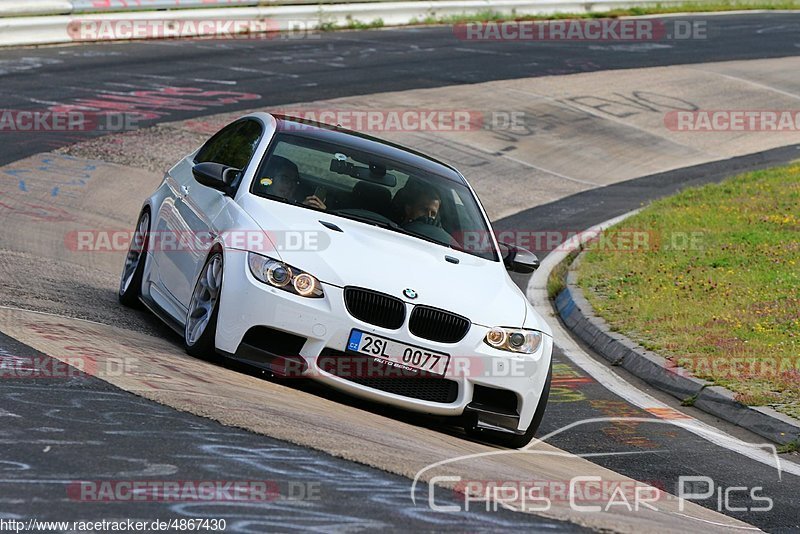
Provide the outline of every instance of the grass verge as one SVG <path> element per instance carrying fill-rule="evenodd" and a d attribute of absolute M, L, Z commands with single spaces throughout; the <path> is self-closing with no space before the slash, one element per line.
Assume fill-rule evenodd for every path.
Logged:
<path fill-rule="evenodd" d="M 551 300 L 556 298 L 561 291 L 566 288 L 566 277 L 571 265 L 580 252 L 580 248 L 572 251 L 560 262 L 552 269 L 548 277 L 546 289 L 548 296 Z"/>
<path fill-rule="evenodd" d="M 607 320 L 610 326 L 693 373 L 736 392 L 739 400 L 747 405 L 772 405 L 781 412 L 800 418 L 800 162 L 787 166 L 738 176 L 719 184 L 690 189 L 656 202 L 607 232 L 590 245 L 579 267 L 579 283 L 596 312 Z"/>

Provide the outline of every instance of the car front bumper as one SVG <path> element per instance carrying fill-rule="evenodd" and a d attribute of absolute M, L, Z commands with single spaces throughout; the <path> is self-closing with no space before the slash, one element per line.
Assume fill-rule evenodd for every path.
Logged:
<path fill-rule="evenodd" d="M 417 412 L 449 416 L 461 415 L 468 406 L 475 408 L 479 396 L 492 398 L 497 389 L 511 392 L 516 398 L 516 417 L 494 417 L 495 424 L 509 431 L 524 431 L 530 425 L 546 381 L 552 352 L 552 338 L 545 334 L 537 353 L 523 356 L 495 349 L 483 343 L 488 327 L 472 324 L 465 338 L 455 344 L 441 343 L 417 337 L 409 331 L 407 323 L 412 305 L 407 303 L 406 323 L 399 329 L 391 330 L 373 325 L 352 317 L 346 309 L 343 289 L 323 282 L 324 298 L 305 298 L 270 286 L 254 279 L 247 265 L 247 252 L 227 249 L 216 337 L 217 350 L 232 355 L 240 354 L 243 340 L 249 329 L 262 326 L 306 338 L 297 354 L 277 356 L 300 357 L 303 362 L 302 376 L 312 378 L 355 396 Z M 436 402 L 381 389 L 358 374 L 362 368 L 342 365 L 337 372 L 328 372 L 330 367 L 319 365 L 326 358 L 352 356 L 344 351 L 353 328 L 396 341 L 448 354 L 451 358 L 444 379 L 455 383 L 458 392 L 445 402 Z M 392 380 L 420 380 L 424 379 L 395 376 Z M 516 420 L 518 428 L 507 428 Z M 340 369 L 350 369 L 350 375 Z M 269 347 L 259 347 L 269 352 Z"/>

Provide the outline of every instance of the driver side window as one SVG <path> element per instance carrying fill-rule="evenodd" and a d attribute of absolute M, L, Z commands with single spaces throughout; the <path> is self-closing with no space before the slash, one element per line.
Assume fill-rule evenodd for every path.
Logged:
<path fill-rule="evenodd" d="M 194 160 L 195 163 L 210 162 L 220 163 L 241 170 L 245 168 L 251 159 L 264 131 L 258 121 L 246 119 L 227 126 L 213 136 L 198 152 Z"/>
<path fill-rule="evenodd" d="M 263 133 L 263 128 L 257 120 L 245 119 L 229 125 L 218 132 L 201 147 L 194 159 L 194 163 L 214 162 L 222 164 L 242 171 L 248 164 L 252 158 Z M 237 177 L 232 180 L 233 195 L 238 188 L 242 173 L 238 173 Z"/>

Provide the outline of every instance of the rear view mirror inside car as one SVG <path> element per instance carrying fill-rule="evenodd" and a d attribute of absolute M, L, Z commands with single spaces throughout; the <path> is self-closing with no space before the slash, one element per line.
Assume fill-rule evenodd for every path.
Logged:
<path fill-rule="evenodd" d="M 345 160 L 338 158 L 332 158 L 330 164 L 329 171 L 350 176 L 362 180 L 368 181 L 389 187 L 394 187 L 397 183 L 397 179 L 395 175 L 390 173 L 386 173 L 386 168 L 381 164 L 370 162 L 369 167 L 365 166 L 358 166 Z"/>

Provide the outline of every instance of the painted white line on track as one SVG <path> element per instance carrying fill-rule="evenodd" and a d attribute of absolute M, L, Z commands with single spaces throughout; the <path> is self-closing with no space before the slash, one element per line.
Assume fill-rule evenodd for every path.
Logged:
<path fill-rule="evenodd" d="M 227 85 L 237 85 L 238 82 L 234 80 L 220 80 L 222 79 L 217 80 L 201 78 L 192 78 L 189 80 L 201 83 L 207 83 Z"/>
<path fill-rule="evenodd" d="M 714 71 L 713 70 L 709 70 L 690 67 L 692 70 L 717 75 L 727 79 L 743 83 L 762 89 L 795 99 L 800 99 L 800 95 L 779 89 L 768 85 L 744 78 Z"/>
<path fill-rule="evenodd" d="M 574 178 L 533 164 L 513 157 L 506 154 L 501 154 L 501 156 L 522 165 L 557 177 L 583 185 L 587 185 L 596 188 L 606 187 L 603 184 L 599 184 Z"/>
<path fill-rule="evenodd" d="M 786 472 L 800 477 L 800 465 L 790 461 L 781 462 L 774 445 L 767 443 L 758 446 L 748 443 L 688 415 L 684 418 L 675 419 L 668 414 L 675 412 L 673 408 L 632 385 L 613 371 L 596 360 L 580 347 L 554 315 L 554 310 L 548 297 L 546 286 L 550 271 L 568 255 L 570 250 L 576 249 L 583 236 L 579 233 L 550 253 L 541 263 L 540 267 L 531 278 L 526 289 L 526 295 L 538 312 L 545 318 L 552 318 L 549 322 L 553 332 L 554 342 L 570 360 L 609 390 L 631 404 L 705 439 L 714 444 L 737 453 L 766 465 L 777 468 L 779 472 Z M 584 236 L 594 236 L 600 231 L 624 220 L 640 211 L 635 210 L 594 226 L 584 232 Z M 667 415 L 660 417 L 660 412 Z"/>
<path fill-rule="evenodd" d="M 711 525 L 726 528 L 734 528 L 742 530 L 751 530 L 761 532 L 761 529 L 754 527 L 743 527 L 733 526 L 700 518 L 693 517 L 683 513 L 677 512 L 672 512 L 676 515 Z"/>

